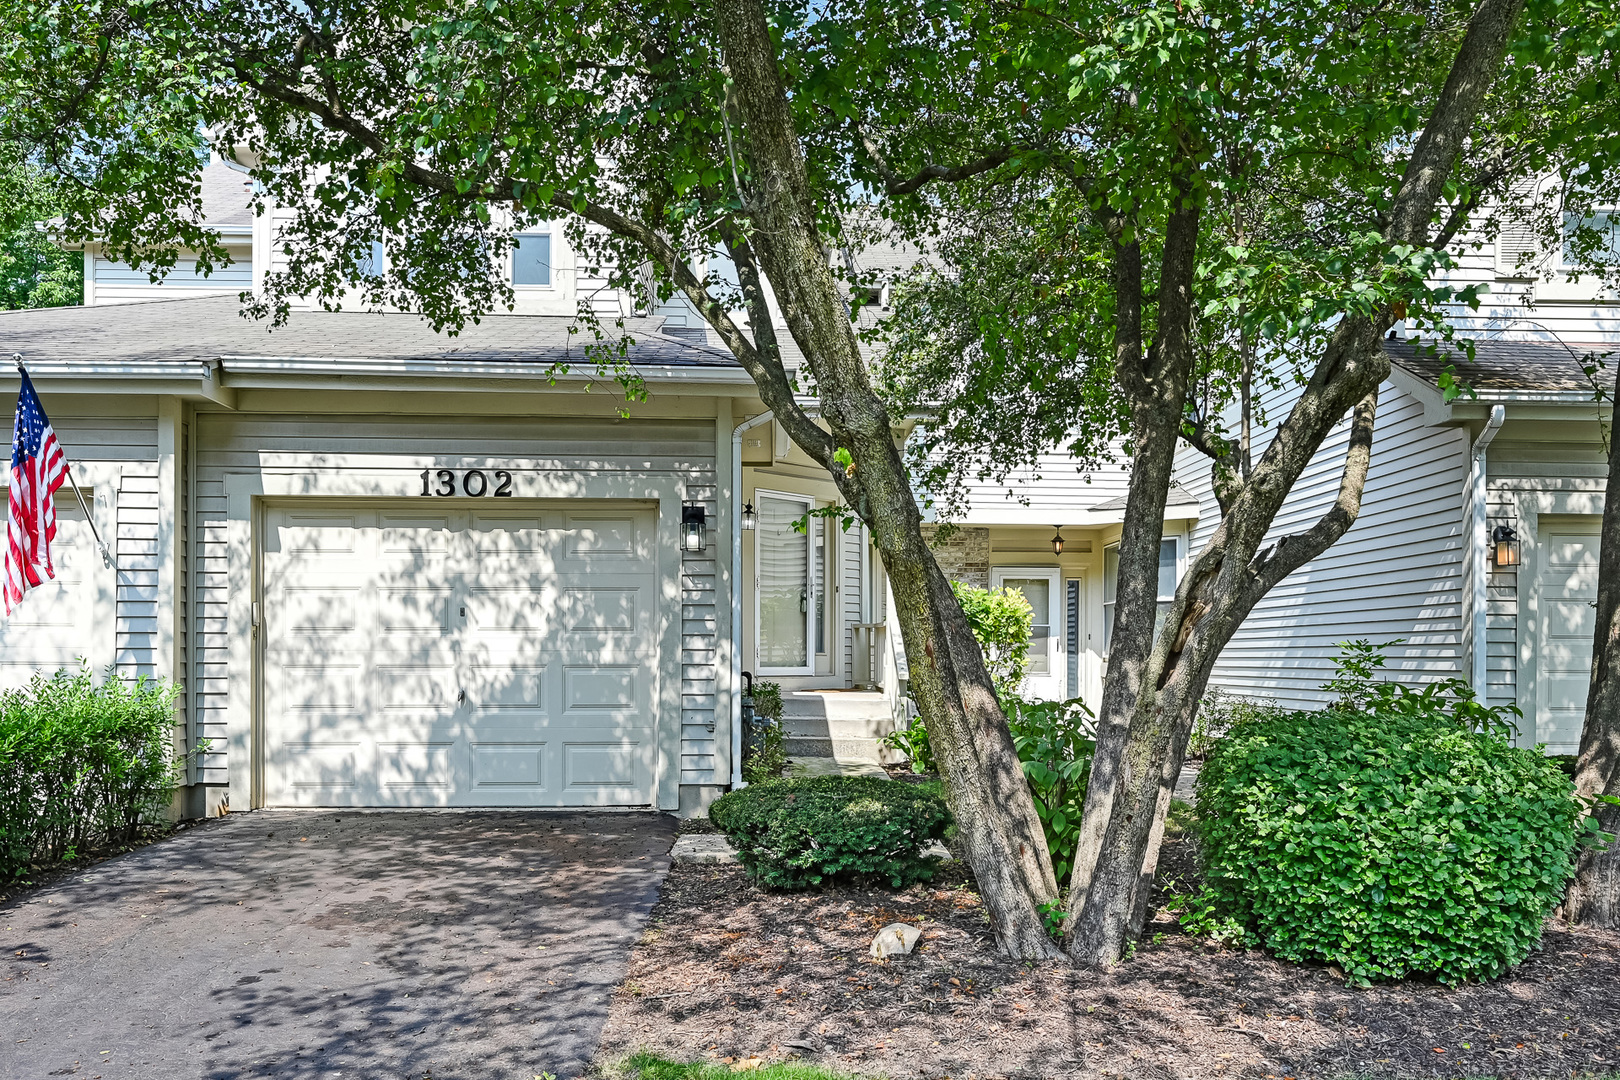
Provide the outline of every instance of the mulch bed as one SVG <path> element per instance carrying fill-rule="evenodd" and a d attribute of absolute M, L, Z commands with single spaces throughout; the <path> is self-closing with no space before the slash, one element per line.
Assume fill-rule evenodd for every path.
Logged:
<path fill-rule="evenodd" d="M 601 1050 L 605 1060 L 646 1048 L 672 1058 L 746 1062 L 797 1057 L 851 1073 L 910 1078 L 1126 1077 L 1131 1078 L 1560 1077 L 1620 1074 L 1620 934 L 1549 927 L 1540 950 L 1502 981 L 1453 989 L 1416 981 L 1361 989 L 1348 986 L 1329 968 L 1286 965 L 1257 952 L 1232 952 L 1180 933 L 1170 915 L 1157 914 L 1133 957 L 1106 975 L 1015 962 L 997 957 L 979 898 L 960 863 L 951 862 L 933 883 L 898 892 L 852 886 L 805 894 L 767 894 L 731 867 L 676 865 L 612 1006 Z M 915 922 L 925 930 L 916 954 L 879 963 L 867 952 L 876 930 L 893 921 Z M 1185 878 L 1191 869 L 1185 843 L 1166 844 L 1160 878 Z"/>

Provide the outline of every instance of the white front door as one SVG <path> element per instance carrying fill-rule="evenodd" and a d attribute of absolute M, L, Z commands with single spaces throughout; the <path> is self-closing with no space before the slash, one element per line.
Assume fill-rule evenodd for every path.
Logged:
<path fill-rule="evenodd" d="M 1061 573 L 1057 568 L 1000 567 L 992 570 L 991 587 L 1011 589 L 1022 593 L 1032 609 L 1032 631 L 1028 655 L 1029 663 L 1023 694 L 1033 700 L 1063 700 L 1066 696 L 1066 667 L 1063 647 Z"/>
<path fill-rule="evenodd" d="M 303 506 L 267 510 L 263 542 L 265 754 L 265 798 L 269 805 L 356 806 L 505 806 L 642 805 L 652 802 L 656 717 L 656 586 L 655 513 L 641 507 L 582 504 L 472 511 Z"/>
<path fill-rule="evenodd" d="M 1578 752 L 1591 673 L 1599 544 L 1599 521 L 1543 527 L 1537 545 L 1540 634 L 1537 649 L 1537 701 L 1534 713 L 1534 741 L 1544 743 L 1549 754 L 1573 754 Z"/>
<path fill-rule="evenodd" d="M 757 524 L 755 532 L 756 574 L 756 627 L 758 670 L 764 675 L 810 675 L 815 673 L 815 642 L 816 618 L 814 529 L 795 530 L 794 523 L 805 517 L 815 504 L 809 496 L 756 492 Z"/>

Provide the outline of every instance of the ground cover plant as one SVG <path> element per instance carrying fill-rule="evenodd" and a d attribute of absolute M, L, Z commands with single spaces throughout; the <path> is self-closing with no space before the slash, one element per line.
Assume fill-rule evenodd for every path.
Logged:
<path fill-rule="evenodd" d="M 1079 837 L 1081 813 L 1095 745 L 1095 720 L 1089 708 L 1079 698 L 1061 702 L 1006 699 L 1003 703 L 1014 740 L 1044 830 L 1057 878 L 1064 880 L 1072 868 Z"/>
<path fill-rule="evenodd" d="M 1334 963 L 1356 981 L 1426 975 L 1448 983 L 1499 976 L 1530 954 L 1573 872 L 1577 837 L 1584 813 L 1566 773 L 1537 751 L 1513 746 L 1503 737 L 1512 719 L 1475 702 L 1466 688 L 1442 683 L 1419 691 L 1382 683 L 1368 693 L 1343 696 L 1363 709 L 1288 713 L 1237 724 L 1213 747 L 1197 781 L 1199 829 L 1204 861 L 1204 891 L 1188 917 L 1189 926 L 1249 945 L 1263 945 L 1283 960 Z"/>
<path fill-rule="evenodd" d="M 866 876 L 885 880 L 896 887 L 930 879 L 938 860 L 921 854 L 927 845 L 944 837 L 952 818 L 939 794 L 879 777 L 826 776 L 767 781 L 722 795 L 710 808 L 710 820 L 731 840 L 740 861 L 760 884 L 773 888 L 804 889 L 846 876 Z"/>
<path fill-rule="evenodd" d="M 859 1080 L 849 1074 L 798 1063 L 759 1064 L 760 1059 L 728 1059 L 717 1064 L 710 1062 L 681 1062 L 651 1054 L 636 1054 L 598 1070 L 605 1080 L 730 1080 L 740 1072 L 748 1072 L 757 1080 Z"/>
<path fill-rule="evenodd" d="M 36 864 L 74 858 L 94 848 L 130 842 L 142 826 L 157 821 L 170 803 L 184 761 L 174 750 L 176 685 L 143 677 L 133 682 L 111 676 L 98 682 L 86 667 L 35 676 L 27 686 L 0 695 L 0 881 L 18 877 Z"/>

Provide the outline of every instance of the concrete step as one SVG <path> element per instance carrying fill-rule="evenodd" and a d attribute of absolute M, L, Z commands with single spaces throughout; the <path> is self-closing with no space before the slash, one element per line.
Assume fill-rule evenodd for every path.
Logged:
<path fill-rule="evenodd" d="M 831 716 L 784 715 L 783 730 L 785 735 L 790 738 L 851 739 L 880 739 L 894 729 L 894 722 L 886 712 L 880 716 L 857 717 Z"/>
<path fill-rule="evenodd" d="M 886 717 L 891 713 L 889 703 L 882 693 L 866 691 L 791 691 L 783 694 L 783 718 L 815 717 L 859 720 Z"/>
<path fill-rule="evenodd" d="M 884 751 L 877 739 L 864 739 L 796 738 L 790 736 L 784 740 L 784 748 L 789 758 L 814 757 L 845 757 L 874 760 L 881 760 Z"/>

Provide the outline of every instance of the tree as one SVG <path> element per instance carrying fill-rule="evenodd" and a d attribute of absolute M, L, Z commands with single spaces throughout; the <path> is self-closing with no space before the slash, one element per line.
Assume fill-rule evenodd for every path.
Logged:
<path fill-rule="evenodd" d="M 888 385 L 916 399 L 945 386 L 948 403 L 931 447 L 945 469 L 974 458 L 953 443 L 973 439 L 980 470 L 1003 474 L 1054 441 L 1094 455 L 1118 408 L 1094 409 L 1095 369 L 1110 358 L 1129 417 L 1130 490 L 1120 551 L 1119 589 L 1093 769 L 1070 896 L 1068 949 L 1082 964 L 1112 964 L 1140 929 L 1165 811 L 1202 695 L 1221 649 L 1266 591 L 1335 542 L 1355 522 L 1368 469 L 1379 385 L 1390 370 L 1379 341 L 1398 318 L 1445 334 L 1447 305 L 1473 298 L 1430 283 L 1453 246 L 1490 240 L 1510 211 L 1533 212 L 1514 192 L 1549 169 L 1587 168 L 1593 135 L 1612 130 L 1612 83 L 1605 82 L 1613 16 L 1534 5 L 1519 32 L 1520 4 L 1487 2 L 1435 12 L 1345 5 L 1302 13 L 1296 27 L 1270 9 L 1245 12 L 1202 5 L 1184 19 L 1043 9 L 1052 55 L 1029 54 L 1033 98 L 1043 80 L 1109 123 L 1093 123 L 1084 152 L 1058 164 L 1076 191 L 1031 184 L 1020 220 L 1004 184 L 1001 204 L 971 220 L 1015 244 L 1014 258 L 971 228 L 941 250 L 1008 289 L 1003 305 L 964 298 L 959 281 L 933 274 L 914 290 L 921 314 L 901 317 L 890 340 L 900 351 Z M 1179 438 L 1209 456 L 1223 516 L 1210 542 L 1192 561 L 1160 630 L 1155 573 L 1171 464 Z M 1307 529 L 1278 537 L 1272 532 L 1285 499 L 1329 432 L 1350 414 L 1350 438 L 1336 503 Z M 991 372 L 1044 369 L 1042 385 L 1059 391 L 999 422 L 982 408 L 996 393 L 974 369 L 948 368 L 936 359 L 930 323 L 979 350 Z M 1249 442 L 1249 398 L 1258 362 L 1303 388 L 1256 462 Z M 1105 335 L 1073 334 L 1054 347 L 1050 327 L 1078 322 L 1099 308 L 1111 322 Z M 1241 398 L 1243 429 L 1233 438 L 1218 423 L 1231 393 Z M 1037 267 L 1033 289 L 1001 267 Z M 1127 43 L 1147 39 L 1152 49 L 1133 54 Z M 1159 157 L 1143 168 L 1144 147 Z"/>
<path fill-rule="evenodd" d="M 55 245 L 41 227 L 54 214 L 48 188 L 34 168 L 16 159 L 0 162 L 0 310 L 74 305 L 81 302 L 83 291 L 83 260 L 77 252 L 65 251 Z"/>

